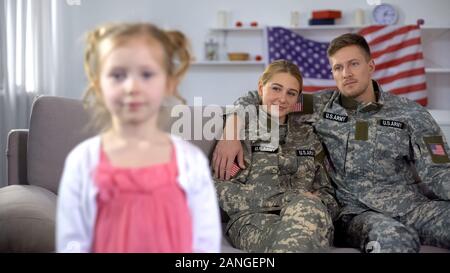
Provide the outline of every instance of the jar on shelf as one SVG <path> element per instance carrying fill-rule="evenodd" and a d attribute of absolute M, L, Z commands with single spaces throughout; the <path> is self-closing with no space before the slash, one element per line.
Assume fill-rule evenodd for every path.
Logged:
<path fill-rule="evenodd" d="M 301 14 L 297 11 L 291 11 L 290 20 L 290 26 L 296 28 L 294 27 L 299 27 L 300 15 Z"/>
<path fill-rule="evenodd" d="M 213 39 L 211 37 L 209 40 L 205 42 L 205 60 L 211 61 L 215 61 L 219 60 L 219 43 Z"/>

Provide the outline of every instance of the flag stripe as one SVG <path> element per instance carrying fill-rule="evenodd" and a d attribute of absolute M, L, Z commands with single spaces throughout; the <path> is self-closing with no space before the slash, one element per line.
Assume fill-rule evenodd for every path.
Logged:
<path fill-rule="evenodd" d="M 427 105 L 428 103 L 428 102 L 427 98 L 424 98 L 420 99 L 411 99 L 414 100 L 421 105 Z"/>
<path fill-rule="evenodd" d="M 376 69 L 379 70 L 388 68 L 396 66 L 403 63 L 420 59 L 423 59 L 423 55 L 420 51 L 419 53 L 410 54 L 403 57 L 399 58 L 376 65 Z"/>
<path fill-rule="evenodd" d="M 421 83 L 419 84 L 411 85 L 394 89 L 391 89 L 390 92 L 397 95 L 402 94 L 409 93 L 409 92 L 425 90 L 426 89 L 426 85 L 425 83 Z"/>
<path fill-rule="evenodd" d="M 327 89 L 336 89 L 336 86 L 304 86 L 303 89 L 304 92 L 314 92 Z"/>
<path fill-rule="evenodd" d="M 367 43 L 371 43 L 370 42 L 378 37 L 389 33 L 392 32 L 393 28 L 392 26 L 384 26 L 384 27 L 379 29 L 378 31 L 370 33 L 370 34 L 363 35 L 367 42 Z M 361 30 L 364 31 L 364 29 Z"/>
<path fill-rule="evenodd" d="M 420 30 L 413 30 L 415 31 L 411 31 L 411 33 L 407 33 L 400 35 L 398 35 L 389 40 L 385 41 L 385 42 L 372 45 L 370 45 L 371 52 L 374 52 L 381 51 L 392 45 L 398 44 L 408 40 L 421 37 L 420 32 Z"/>
<path fill-rule="evenodd" d="M 373 59 L 377 60 L 376 61 L 376 64 L 379 64 L 384 63 L 391 60 L 396 59 L 410 55 L 416 53 L 420 51 L 421 47 L 420 45 L 415 45 L 413 46 L 407 47 L 394 52 L 385 53 Z"/>
<path fill-rule="evenodd" d="M 424 68 L 416 68 L 418 69 L 414 69 L 406 71 L 401 72 L 391 76 L 384 77 L 378 80 L 379 83 L 381 84 L 385 84 L 390 83 L 399 79 L 406 78 L 413 76 L 422 75 L 423 77 L 424 72 Z"/>
<path fill-rule="evenodd" d="M 390 91 L 400 87 L 405 87 L 409 85 L 414 85 L 418 84 L 425 83 L 426 80 L 424 75 L 416 75 L 418 76 L 413 76 L 411 77 L 398 79 L 390 83 L 384 84 L 382 85 L 384 90 L 386 91 Z"/>
<path fill-rule="evenodd" d="M 391 40 L 392 39 L 396 36 L 410 32 L 411 30 L 415 30 L 419 27 L 410 25 L 408 26 L 406 26 L 398 28 L 387 34 L 378 36 L 378 37 L 374 39 L 369 42 L 369 46 L 373 46 L 380 43 Z"/>
<path fill-rule="evenodd" d="M 395 52 L 401 49 L 412 46 L 413 45 L 419 45 L 422 43 L 421 42 L 420 38 L 413 38 L 400 43 L 389 46 L 383 50 L 378 51 L 374 52 L 371 53 L 372 58 L 377 58 L 383 55 L 383 54 Z"/>
<path fill-rule="evenodd" d="M 305 78 L 304 81 L 303 87 L 303 91 L 308 92 L 313 92 L 326 89 L 336 89 L 336 84 L 334 80 L 312 79 L 314 78 Z"/>
<path fill-rule="evenodd" d="M 362 35 L 364 36 L 367 36 L 372 33 L 379 31 L 381 29 L 383 29 L 387 26 L 383 25 L 373 25 L 375 26 L 370 26 L 363 29 L 358 33 Z"/>
<path fill-rule="evenodd" d="M 423 68 L 424 66 L 424 61 L 425 60 L 421 59 L 420 60 L 416 60 L 411 62 L 407 62 L 394 67 L 392 67 L 388 69 L 377 70 L 373 73 L 373 77 L 378 80 L 382 78 L 387 77 L 393 74 L 396 74 L 401 72 L 408 71 L 415 68 Z"/>

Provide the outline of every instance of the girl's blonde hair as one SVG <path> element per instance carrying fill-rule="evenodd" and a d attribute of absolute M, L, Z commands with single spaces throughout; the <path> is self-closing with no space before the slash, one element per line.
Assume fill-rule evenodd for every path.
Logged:
<path fill-rule="evenodd" d="M 258 82 L 264 85 L 276 74 L 281 73 L 287 73 L 291 75 L 297 80 L 299 84 L 300 92 L 301 92 L 303 85 L 303 79 L 300 71 L 298 67 L 293 63 L 287 60 L 278 60 L 274 61 L 268 65 L 263 73 L 260 78 Z"/>
<path fill-rule="evenodd" d="M 88 81 L 88 85 L 83 97 L 83 101 L 85 108 L 93 114 L 91 127 L 92 126 L 96 129 L 105 130 L 111 126 L 111 117 L 105 105 L 100 87 L 100 79 L 99 79 L 101 64 L 100 57 L 106 53 L 101 51 L 101 44 L 106 41 L 110 42 L 110 46 L 109 50 L 124 44 L 134 38 L 145 38 L 149 44 L 156 42 L 160 44 L 164 54 L 163 66 L 167 73 L 168 77 L 175 81 L 177 85 L 186 72 L 190 64 L 191 55 L 189 43 L 184 34 L 178 31 L 165 31 L 150 23 L 119 23 L 100 26 L 88 33 L 86 39 L 86 46 L 84 56 L 84 68 Z M 175 87 L 174 96 L 184 102 L 185 101 L 179 94 Z"/>

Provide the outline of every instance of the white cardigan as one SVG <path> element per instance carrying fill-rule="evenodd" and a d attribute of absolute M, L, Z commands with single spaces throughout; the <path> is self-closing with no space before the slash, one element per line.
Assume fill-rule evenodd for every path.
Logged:
<path fill-rule="evenodd" d="M 97 211 L 96 204 L 96 197 L 98 190 L 93 180 L 93 173 L 99 161 L 100 151 L 100 135 L 86 140 L 74 148 L 67 156 L 59 188 L 57 207 L 56 232 L 56 251 L 61 252 L 91 252 Z M 172 135 L 171 138 L 175 148 L 179 174 L 178 182 L 185 192 L 192 219 L 193 239 L 193 252 L 220 252 L 221 240 L 221 226 L 217 199 L 215 189 L 211 177 L 207 160 L 199 148 L 177 137 Z"/>

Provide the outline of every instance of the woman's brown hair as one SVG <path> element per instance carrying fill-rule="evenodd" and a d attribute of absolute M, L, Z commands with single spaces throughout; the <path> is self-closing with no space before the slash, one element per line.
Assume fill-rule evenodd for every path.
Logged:
<path fill-rule="evenodd" d="M 287 60 L 278 60 L 274 61 L 268 65 L 263 73 L 260 78 L 258 82 L 264 85 L 276 74 L 281 73 L 287 73 L 291 75 L 298 81 L 300 90 L 301 92 L 303 84 L 303 79 L 300 71 L 298 67 L 293 63 Z"/>

